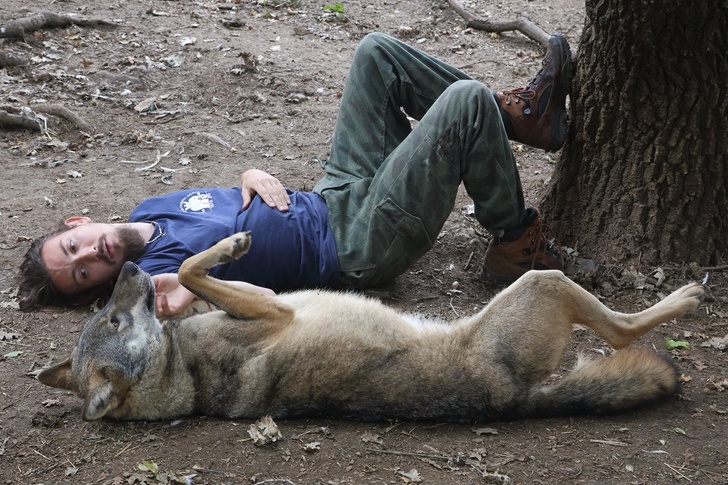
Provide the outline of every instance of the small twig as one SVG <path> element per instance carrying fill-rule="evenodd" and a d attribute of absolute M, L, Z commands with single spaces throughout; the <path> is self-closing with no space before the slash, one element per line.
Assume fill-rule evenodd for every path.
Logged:
<path fill-rule="evenodd" d="M 674 473 L 676 473 L 690 482 L 694 481 L 682 473 L 675 467 L 670 465 L 671 464 L 664 463 L 664 465 L 671 469 Z"/>
<path fill-rule="evenodd" d="M 692 472 L 699 473 L 703 473 L 716 476 L 719 477 L 725 477 L 725 473 L 718 473 L 702 469 L 694 469 L 683 466 L 681 466 L 680 469 Z M 670 466 L 670 465 L 665 464 L 665 465 Z"/>
<path fill-rule="evenodd" d="M 204 473 L 217 474 L 225 474 L 230 472 L 212 469 L 208 469 L 199 467 L 194 467 L 194 470 L 200 472 Z"/>
<path fill-rule="evenodd" d="M 474 252 L 472 250 L 467 261 L 464 267 L 464 270 L 468 270 L 474 256 Z"/>
<path fill-rule="evenodd" d="M 482 478 L 494 478 L 501 481 L 504 485 L 510 484 L 512 480 L 509 476 L 502 474 L 497 471 L 491 472 L 486 471 L 488 470 L 482 470 L 474 464 L 470 463 L 469 465 L 479 473 L 480 473 Z"/>
<path fill-rule="evenodd" d="M 728 269 L 728 265 L 718 265 L 720 266 L 704 267 L 700 267 L 701 271 L 719 271 L 726 270 Z"/>
<path fill-rule="evenodd" d="M 114 456 L 115 458 L 119 456 L 128 450 L 128 449 L 134 444 L 130 442 L 130 443 L 121 450 Z"/>
<path fill-rule="evenodd" d="M 408 456 L 424 458 L 435 459 L 439 460 L 448 461 L 453 460 L 453 458 L 445 455 L 437 455 L 424 453 L 408 452 L 395 451 L 391 450 L 387 450 L 367 449 L 366 451 L 377 453 L 385 454 L 389 454 L 403 456 Z"/>
<path fill-rule="evenodd" d="M 33 448 L 33 452 L 37 454 L 45 459 L 49 461 L 53 461 L 54 460 L 44 455 L 38 451 L 34 449 Z"/>
<path fill-rule="evenodd" d="M 404 423 L 400 422 L 397 422 L 389 426 L 384 429 L 384 433 L 386 434 L 390 432 L 394 429 L 402 425 Z"/>
<path fill-rule="evenodd" d="M 459 313 L 458 312 L 453 305 L 452 301 L 452 297 L 449 302 L 449 305 L 451 309 L 458 318 L 460 317 Z"/>
<path fill-rule="evenodd" d="M 198 135 L 206 139 L 217 143 L 223 146 L 228 149 L 232 149 L 231 145 L 218 136 L 208 132 L 199 132 Z"/>
<path fill-rule="evenodd" d="M 400 434 L 411 438 L 421 442 L 422 440 L 410 431 L 411 432 L 405 431 L 400 431 Z"/>
<path fill-rule="evenodd" d="M 629 444 L 624 442 L 617 441 L 611 440 L 607 440 L 591 439 L 590 442 L 604 444 L 614 446 L 629 446 Z"/>
<path fill-rule="evenodd" d="M 426 426 L 422 426 L 422 429 L 428 429 L 426 430 L 433 429 L 434 429 L 451 424 L 447 422 L 443 422 L 441 423 L 437 423 L 430 425 Z"/>
<path fill-rule="evenodd" d="M 313 429 L 307 430 L 297 435 L 292 437 L 291 439 L 295 440 L 299 440 L 304 436 L 311 434 L 321 434 L 322 432 L 322 428 L 315 428 L 317 429 Z"/>
<path fill-rule="evenodd" d="M 268 479 L 258 482 L 257 482 L 253 485 L 260 485 L 270 483 L 284 483 L 290 485 L 296 485 L 295 483 L 290 480 L 286 479 Z"/>
<path fill-rule="evenodd" d="M 169 151 L 165 152 L 164 154 L 160 154 L 160 153 L 161 152 L 157 151 L 156 161 L 149 165 L 148 166 L 135 168 L 134 171 L 137 172 L 149 170 L 153 168 L 160 163 L 161 159 L 169 155 Z"/>
<path fill-rule="evenodd" d="M 62 465 L 63 462 L 57 462 L 55 463 L 44 470 L 44 473 L 47 473 Z"/>

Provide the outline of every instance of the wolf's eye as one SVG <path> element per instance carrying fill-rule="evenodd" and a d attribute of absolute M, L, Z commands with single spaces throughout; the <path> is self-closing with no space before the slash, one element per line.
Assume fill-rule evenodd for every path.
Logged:
<path fill-rule="evenodd" d="M 109 319 L 109 323 L 115 328 L 118 328 L 120 324 L 120 320 L 116 317 L 112 317 Z"/>

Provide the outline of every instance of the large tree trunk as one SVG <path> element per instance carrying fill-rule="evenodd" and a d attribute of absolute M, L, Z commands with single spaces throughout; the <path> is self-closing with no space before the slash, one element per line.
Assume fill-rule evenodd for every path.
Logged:
<path fill-rule="evenodd" d="M 544 214 L 561 241 L 602 262 L 636 261 L 650 265 L 667 262 L 695 262 L 708 266 L 725 260 L 728 253 L 728 13 L 725 0 L 686 1 L 618 0 L 586 0 L 586 26 L 580 44 L 572 92 L 571 130 L 542 206 Z"/>

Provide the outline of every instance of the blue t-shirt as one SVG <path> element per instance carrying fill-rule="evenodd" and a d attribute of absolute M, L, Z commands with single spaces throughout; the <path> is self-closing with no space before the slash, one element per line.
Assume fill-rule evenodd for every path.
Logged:
<path fill-rule="evenodd" d="M 220 279 L 247 282 L 279 291 L 308 287 L 334 287 L 338 284 L 340 272 L 335 241 L 328 223 L 328 211 L 324 199 L 316 193 L 288 191 L 291 201 L 288 212 L 282 212 L 265 204 L 259 196 L 255 196 L 247 210 L 242 210 L 243 201 L 240 188 L 183 190 L 144 200 L 130 215 L 129 222 L 158 222 L 165 235 L 148 244 L 136 263 L 149 274 L 176 273 L 185 259 L 210 247 L 220 240 L 240 231 L 251 231 L 252 243 L 249 252 L 238 260 L 212 269 L 209 274 Z M 152 239 L 159 233 L 155 230 Z"/>

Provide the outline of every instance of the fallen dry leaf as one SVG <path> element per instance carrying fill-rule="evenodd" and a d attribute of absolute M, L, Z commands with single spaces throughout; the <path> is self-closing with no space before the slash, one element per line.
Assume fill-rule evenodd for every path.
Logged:
<path fill-rule="evenodd" d="M 264 416 L 255 423 L 251 424 L 248 429 L 248 433 L 256 446 L 263 446 L 267 444 L 275 442 L 282 439 L 282 435 L 273 419 L 269 416 Z"/>
<path fill-rule="evenodd" d="M 320 442 L 313 441 L 315 442 L 310 442 L 304 445 L 303 448 L 305 452 L 310 453 L 320 450 Z"/>
<path fill-rule="evenodd" d="M 398 470 L 397 472 L 405 483 L 418 483 L 422 481 L 421 477 L 416 469 L 411 469 L 408 473 L 401 470 Z"/>

